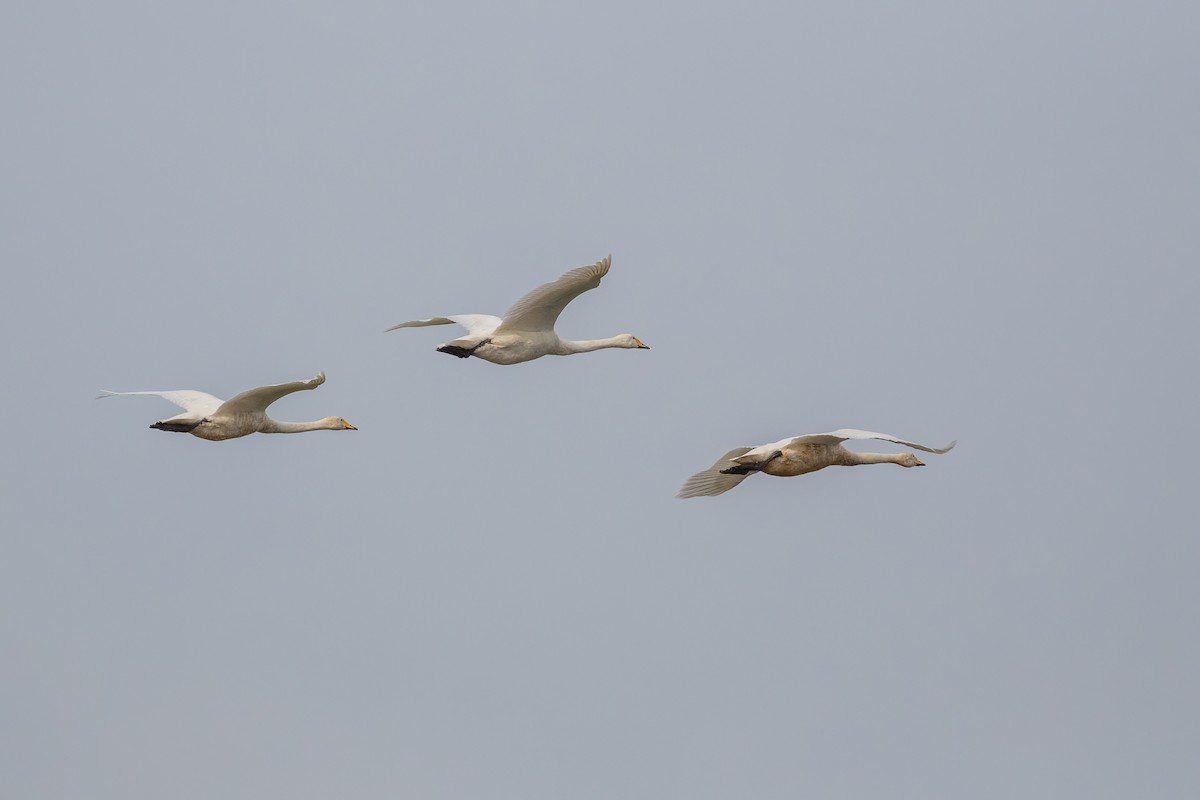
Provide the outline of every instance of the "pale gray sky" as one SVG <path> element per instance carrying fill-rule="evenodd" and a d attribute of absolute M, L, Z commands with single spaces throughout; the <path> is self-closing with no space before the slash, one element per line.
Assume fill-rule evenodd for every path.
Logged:
<path fill-rule="evenodd" d="M 12 798 L 797 798 L 1194 798 L 1200 791 L 1199 545 L 1193 508 L 1200 177 L 1200 11 L 1193 3 L 1017 2 L 1001 3 L 203 3 L 35 3 L 0 11 L 2 328 L 7 379 L 0 601 L 0 776 Z M 401 320 L 448 313 L 500 313 L 525 290 L 612 252 L 612 273 L 562 315 L 560 333 L 584 339 L 631 331 L 652 346 L 504 367 L 434 353 L 449 329 L 381 331 Z M 722 498 L 675 501 L 680 482 L 733 446 L 854 426 L 959 448 L 919 469 L 833 469 L 790 481 L 757 476 Z M 343 415 L 361 430 L 211 442 L 147 429 L 173 407 L 152 397 L 92 401 L 95 390 L 196 388 L 225 397 L 252 386 L 310 377 L 322 368 L 329 383 L 271 408 L 281 420 Z"/>

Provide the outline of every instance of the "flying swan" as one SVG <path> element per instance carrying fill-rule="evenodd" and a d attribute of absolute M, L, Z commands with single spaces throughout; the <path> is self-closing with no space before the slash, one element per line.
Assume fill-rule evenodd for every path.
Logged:
<path fill-rule="evenodd" d="M 892 463 L 907 467 L 925 466 L 913 453 L 863 453 L 852 451 L 842 446 L 842 441 L 874 439 L 887 441 L 939 455 L 955 447 L 955 440 L 939 450 L 884 434 L 852 429 L 841 429 L 828 433 L 804 435 L 752 448 L 746 447 L 735 448 L 720 458 L 713 466 L 690 477 L 676 496 L 682 499 L 700 496 L 715 496 L 734 488 L 750 474 L 756 472 L 783 477 L 797 476 L 832 466 L 852 466 L 865 464 Z"/>
<path fill-rule="evenodd" d="M 607 348 L 650 349 L 632 334 L 621 334 L 605 339 L 572 341 L 560 339 L 554 330 L 555 322 L 567 304 L 584 292 L 597 287 L 611 266 L 611 255 L 592 265 L 570 270 L 554 281 L 535 288 L 516 301 L 502 318 L 480 314 L 457 315 L 404 322 L 388 328 L 385 332 L 407 327 L 419 327 L 457 323 L 467 329 L 467 335 L 439 346 L 437 351 L 463 358 L 474 356 L 496 364 L 509 365 L 537 359 L 545 355 L 569 355 Z"/>
<path fill-rule="evenodd" d="M 333 416 L 310 422 L 282 422 L 271 419 L 266 413 L 267 407 L 284 396 L 302 390 L 312 390 L 324 383 L 326 379 L 322 370 L 313 379 L 265 386 L 247 390 L 226 401 L 203 392 L 192 390 L 117 392 L 102 390 L 97 399 L 114 396 L 135 395 L 158 396 L 184 409 L 183 413 L 152 424 L 150 428 L 175 432 L 186 432 L 203 439 L 217 441 L 241 437 L 254 433 L 294 433 L 318 430 L 358 430 L 344 419 Z"/>

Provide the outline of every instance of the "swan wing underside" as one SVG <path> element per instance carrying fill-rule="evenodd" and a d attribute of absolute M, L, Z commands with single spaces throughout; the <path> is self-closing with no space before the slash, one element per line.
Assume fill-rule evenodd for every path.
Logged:
<path fill-rule="evenodd" d="M 470 336 L 485 336 L 491 333 L 500 325 L 502 320 L 494 315 L 474 314 L 466 314 L 432 318 L 412 321 L 401 323 L 388 328 L 385 332 L 402 328 L 421 327 L 452 324 L 458 324 L 465 328 Z"/>
<path fill-rule="evenodd" d="M 259 387 L 245 391 L 235 396 L 221 406 L 219 412 L 224 413 L 240 414 L 247 413 L 255 413 L 263 411 L 275 401 L 287 395 L 298 391 L 315 389 L 326 381 L 323 371 L 312 379 L 278 384 Z"/>
<path fill-rule="evenodd" d="M 721 494 L 735 487 L 746 478 L 748 473 L 738 474 L 725 474 L 721 470 L 737 465 L 736 459 L 753 449 L 749 447 L 739 447 L 730 451 L 717 460 L 711 467 L 695 474 L 687 479 L 677 494 L 677 498 L 684 499 L 700 496 L 713 496 Z"/>
<path fill-rule="evenodd" d="M 927 452 L 938 454 L 946 453 L 956 445 L 956 440 L 951 442 L 942 448 L 935 448 L 897 438 L 888 434 L 851 429 L 840 429 L 829 433 L 804 435 L 786 441 L 791 444 L 811 443 L 816 444 L 839 444 L 844 441 L 851 440 L 883 440 Z"/>
<path fill-rule="evenodd" d="M 563 309 L 573 300 L 584 292 L 599 286 L 602 278 L 608 273 L 611 263 L 611 255 L 590 266 L 580 267 L 566 272 L 556 280 L 542 285 L 528 292 L 514 303 L 505 314 L 497 332 L 532 332 L 553 330 L 556 321 Z"/>
<path fill-rule="evenodd" d="M 185 419 L 201 419 L 214 413 L 225 401 L 210 394 L 194 390 L 115 392 L 103 390 L 97 395 L 97 399 L 113 396 L 154 396 L 162 398 L 185 410 L 185 414 L 178 415 L 172 419 L 180 418 Z"/>

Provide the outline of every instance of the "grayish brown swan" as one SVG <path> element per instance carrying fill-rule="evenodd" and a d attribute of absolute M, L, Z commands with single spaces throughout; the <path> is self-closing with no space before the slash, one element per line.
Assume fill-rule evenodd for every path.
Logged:
<path fill-rule="evenodd" d="M 719 495 L 735 487 L 750 474 L 757 472 L 783 477 L 801 475 L 832 466 L 851 466 L 867 464 L 891 463 L 906 467 L 925 466 L 913 453 L 858 453 L 842 446 L 843 441 L 874 439 L 887 441 L 935 454 L 945 453 L 955 446 L 956 440 L 939 449 L 899 439 L 890 435 L 852 429 L 841 429 L 828 433 L 803 435 L 756 447 L 735 448 L 720 458 L 713 466 L 690 477 L 677 494 L 678 498 Z"/>

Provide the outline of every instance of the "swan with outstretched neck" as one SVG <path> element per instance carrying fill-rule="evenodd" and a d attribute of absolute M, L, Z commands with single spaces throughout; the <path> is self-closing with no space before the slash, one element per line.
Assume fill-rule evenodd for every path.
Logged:
<path fill-rule="evenodd" d="M 584 292 L 597 287 L 610 268 L 611 255 L 593 265 L 570 270 L 556 280 L 533 289 L 514 303 L 502 318 L 490 315 L 470 314 L 428 318 L 401 323 L 388 328 L 385 332 L 403 328 L 432 326 L 458 323 L 467 330 L 467 335 L 439 346 L 436 350 L 461 358 L 476 357 L 496 364 L 509 365 L 536 359 L 546 355 L 570 355 L 609 348 L 650 349 L 633 334 L 620 334 L 609 338 L 589 340 L 563 340 L 555 333 L 554 326 L 559 315 L 570 302 Z"/>
<path fill-rule="evenodd" d="M 748 447 L 735 448 L 721 457 L 713 466 L 690 477 L 677 494 L 678 499 L 719 495 L 735 487 L 749 475 L 758 472 L 781 477 L 790 477 L 809 473 L 831 466 L 850 466 L 889 463 L 907 467 L 925 466 L 913 453 L 865 453 L 852 451 L 842 445 L 843 441 L 873 439 L 887 441 L 939 455 L 955 447 L 956 440 L 941 448 L 933 448 L 899 439 L 890 435 L 852 429 L 842 429 L 828 433 L 804 435 L 752 448 Z"/>
<path fill-rule="evenodd" d="M 296 433 L 319 430 L 358 430 L 343 418 L 332 416 L 309 422 L 285 422 L 272 419 L 266 415 L 266 408 L 283 396 L 302 390 L 312 390 L 326 382 L 325 374 L 321 371 L 317 376 L 309 380 L 270 385 L 244 391 L 226 402 L 208 393 L 190 390 L 116 392 L 102 390 L 97 399 L 114 396 L 158 396 L 184 409 L 184 413 L 153 423 L 150 428 L 174 432 L 185 432 L 206 440 L 217 441 L 241 437 L 254 433 Z"/>

